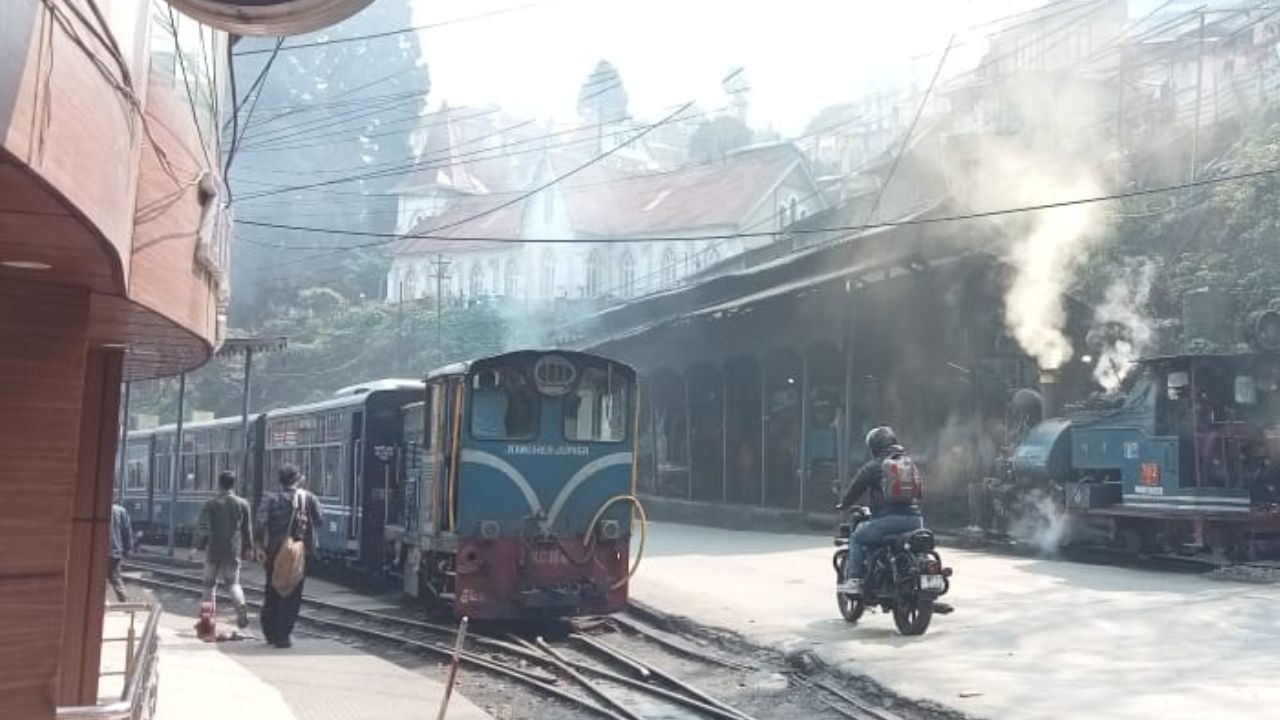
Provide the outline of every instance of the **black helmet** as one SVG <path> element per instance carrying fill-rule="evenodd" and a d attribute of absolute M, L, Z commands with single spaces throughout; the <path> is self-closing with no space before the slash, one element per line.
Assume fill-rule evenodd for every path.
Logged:
<path fill-rule="evenodd" d="M 891 447 L 899 445 L 898 439 L 891 427 L 885 426 L 879 426 L 871 430 L 867 435 L 865 440 L 867 448 L 872 456 L 878 458 L 887 454 Z"/>

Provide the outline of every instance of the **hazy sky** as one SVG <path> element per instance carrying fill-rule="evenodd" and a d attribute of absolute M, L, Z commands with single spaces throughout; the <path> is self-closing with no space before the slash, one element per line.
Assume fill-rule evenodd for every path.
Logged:
<path fill-rule="evenodd" d="M 707 111 L 726 105 L 719 80 L 736 65 L 744 66 L 751 84 L 751 123 L 758 127 L 770 124 L 785 134 L 796 134 L 822 106 L 859 97 L 877 82 L 891 82 L 913 71 L 925 84 L 952 32 L 957 43 L 942 73 L 958 72 L 982 50 L 980 23 L 1043 4 L 1044 0 L 788 0 L 781 2 L 737 0 L 415 0 L 415 25 L 469 17 L 495 10 L 534 4 L 526 9 L 423 31 L 420 38 L 433 80 L 431 107 L 446 99 L 451 105 L 493 103 L 525 116 L 573 120 L 578 89 L 599 59 L 608 59 L 619 69 L 635 116 L 652 120 L 688 100 L 696 100 Z"/>

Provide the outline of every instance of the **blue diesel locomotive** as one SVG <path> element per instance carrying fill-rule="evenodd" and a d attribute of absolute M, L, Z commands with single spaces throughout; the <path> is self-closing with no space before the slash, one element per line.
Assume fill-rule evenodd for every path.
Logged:
<path fill-rule="evenodd" d="M 605 613 L 620 609 L 626 604 L 632 505 L 639 506 L 634 496 L 637 384 L 632 368 L 588 353 L 521 351 L 443 368 L 428 375 L 426 399 L 404 409 L 406 457 L 400 521 L 386 527 L 387 555 L 406 592 L 475 619 Z"/>
<path fill-rule="evenodd" d="M 324 527 L 318 528 L 318 553 L 324 561 L 394 582 L 436 607 L 475 618 L 511 618 L 612 612 L 626 605 L 627 581 L 635 566 L 629 559 L 632 505 L 642 513 L 634 496 L 637 388 L 635 372 L 624 364 L 581 352 L 521 351 L 443 367 L 420 381 L 380 381 L 342 389 L 329 400 L 250 415 L 248 473 L 244 473 L 240 417 L 184 423 L 174 518 L 176 542 L 186 544 L 194 533 L 201 505 L 215 494 L 217 473 L 230 468 L 244 477 L 240 490 L 256 508 L 263 494 L 274 489 L 274 470 L 286 462 L 297 465 L 325 513 Z M 122 499 L 137 527 L 154 541 L 168 534 L 175 427 L 167 426 L 127 434 Z"/>

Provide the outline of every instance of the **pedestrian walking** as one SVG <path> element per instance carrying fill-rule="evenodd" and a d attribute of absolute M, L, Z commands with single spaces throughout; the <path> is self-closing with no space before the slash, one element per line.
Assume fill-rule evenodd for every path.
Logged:
<path fill-rule="evenodd" d="M 301 478 L 296 467 L 286 464 L 278 470 L 279 491 L 264 499 L 259 509 L 258 524 L 258 539 L 266 546 L 260 550 L 266 577 L 265 597 L 260 617 L 265 640 L 278 648 L 291 647 L 290 637 L 302 600 L 306 558 L 315 555 L 315 530 L 324 521 L 318 502 L 313 494 L 301 488 Z"/>
<path fill-rule="evenodd" d="M 125 589 L 121 572 L 121 566 L 124 558 L 132 552 L 134 545 L 134 539 L 130 519 L 127 511 L 123 506 L 113 503 L 111 510 L 108 582 L 116 597 L 118 602 L 126 602 L 128 598 Z"/>
<path fill-rule="evenodd" d="M 196 547 L 205 551 L 203 574 L 203 602 L 210 604 L 210 612 L 216 616 L 216 591 L 219 580 L 233 597 L 238 627 L 242 629 L 249 625 L 244 592 L 240 581 L 241 559 L 249 559 L 254 548 L 251 510 L 248 502 L 235 494 L 236 474 L 224 470 L 218 477 L 219 494 L 205 503 L 201 511 Z"/>

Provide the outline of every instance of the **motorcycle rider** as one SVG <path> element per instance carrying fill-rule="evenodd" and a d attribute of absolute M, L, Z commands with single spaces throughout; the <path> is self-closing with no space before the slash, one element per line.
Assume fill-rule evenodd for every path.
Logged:
<path fill-rule="evenodd" d="M 861 597 L 865 573 L 866 548 L 881 541 L 888 536 L 909 532 L 923 527 L 923 517 L 917 500 L 918 492 L 895 498 L 886 494 L 884 465 L 887 459 L 904 456 L 905 452 L 891 427 L 881 426 L 873 429 L 866 435 L 865 442 L 870 458 L 858 469 L 836 509 L 846 509 L 853 505 L 864 493 L 868 493 L 868 504 L 872 516 L 857 525 L 849 539 L 849 553 L 846 565 L 846 579 L 837 587 L 840 592 Z"/>

